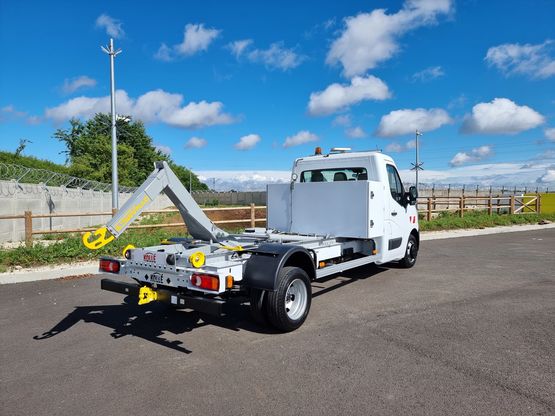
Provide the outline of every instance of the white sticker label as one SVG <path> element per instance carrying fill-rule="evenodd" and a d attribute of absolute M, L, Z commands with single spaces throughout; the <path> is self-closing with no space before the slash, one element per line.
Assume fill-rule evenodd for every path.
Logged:
<path fill-rule="evenodd" d="M 171 298 L 171 303 L 173 304 L 177 304 L 177 296 L 172 295 Z"/>

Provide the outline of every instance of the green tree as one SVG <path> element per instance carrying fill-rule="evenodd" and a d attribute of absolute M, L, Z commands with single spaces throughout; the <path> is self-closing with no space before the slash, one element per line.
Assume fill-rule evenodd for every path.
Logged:
<path fill-rule="evenodd" d="M 66 129 L 59 129 L 54 133 L 54 137 L 65 143 L 67 158 L 70 173 L 75 176 L 105 182 L 111 182 L 111 119 L 109 114 L 98 113 L 92 118 L 85 122 L 75 119 L 70 120 L 70 127 Z M 191 176 L 193 190 L 205 190 L 209 188 L 200 182 L 195 174 L 190 174 L 189 170 L 176 164 L 169 157 L 156 150 L 151 137 L 147 135 L 144 125 L 141 121 L 135 121 L 128 117 L 118 118 L 116 125 L 118 145 L 118 172 L 120 184 L 127 186 L 139 186 L 153 170 L 154 161 L 166 160 L 186 187 L 189 188 L 189 181 Z"/>

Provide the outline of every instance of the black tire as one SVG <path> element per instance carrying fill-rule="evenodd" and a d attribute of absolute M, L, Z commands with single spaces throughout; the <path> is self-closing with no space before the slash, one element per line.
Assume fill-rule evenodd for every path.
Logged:
<path fill-rule="evenodd" d="M 407 245 L 404 258 L 398 263 L 404 268 L 410 268 L 414 266 L 416 262 L 419 247 L 418 246 L 418 242 L 414 234 L 410 234 L 409 239 L 408 237 Z"/>
<path fill-rule="evenodd" d="M 268 325 L 267 306 L 268 292 L 258 289 L 251 289 L 249 294 L 250 304 L 250 313 L 251 317 L 255 323 L 265 326 Z"/>
<path fill-rule="evenodd" d="M 270 322 L 277 329 L 284 332 L 290 332 L 300 327 L 306 319 L 310 309 L 311 303 L 311 286 L 309 277 L 305 271 L 296 267 L 284 267 L 279 273 L 276 290 L 272 292 L 267 292 L 267 315 Z"/>

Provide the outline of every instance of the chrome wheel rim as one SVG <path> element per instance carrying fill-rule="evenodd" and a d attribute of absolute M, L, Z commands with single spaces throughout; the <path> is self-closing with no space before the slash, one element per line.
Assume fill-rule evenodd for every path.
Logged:
<path fill-rule="evenodd" d="M 285 310 L 289 319 L 294 320 L 300 319 L 303 315 L 306 309 L 308 296 L 307 289 L 304 283 L 301 279 L 294 279 L 289 285 L 286 292 L 285 301 Z"/>

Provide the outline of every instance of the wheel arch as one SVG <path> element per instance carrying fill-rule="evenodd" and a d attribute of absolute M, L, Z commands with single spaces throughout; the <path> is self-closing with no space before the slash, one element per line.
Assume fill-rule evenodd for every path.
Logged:
<path fill-rule="evenodd" d="M 316 276 L 315 266 L 313 257 L 308 250 L 302 247 L 289 245 L 268 243 L 260 245 L 258 248 L 248 251 L 251 255 L 245 265 L 243 279 L 243 286 L 250 288 L 275 291 L 279 273 L 283 267 L 298 267 L 304 270 L 312 281 Z"/>

